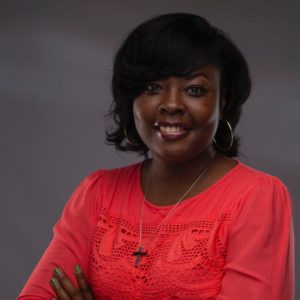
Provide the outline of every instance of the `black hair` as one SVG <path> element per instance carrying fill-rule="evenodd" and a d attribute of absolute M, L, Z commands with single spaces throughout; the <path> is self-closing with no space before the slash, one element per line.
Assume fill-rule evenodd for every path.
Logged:
<path fill-rule="evenodd" d="M 234 130 L 240 118 L 242 106 L 250 94 L 251 84 L 247 62 L 238 48 L 224 32 L 208 23 L 204 18 L 196 15 L 184 13 L 172 13 L 158 16 L 144 22 L 133 30 L 128 36 L 116 54 L 114 61 L 112 83 L 113 102 L 109 113 L 113 118 L 117 126 L 112 132 L 106 131 L 106 139 L 109 144 L 114 144 L 119 151 L 135 151 L 147 157 L 148 149 L 139 136 L 135 127 L 133 115 L 133 100 L 141 94 L 150 82 L 167 78 L 171 76 L 184 77 L 204 65 L 212 64 L 221 70 L 221 94 L 225 99 L 225 106 L 222 113 L 222 118 L 228 121 Z M 235 135 L 232 147 L 228 150 L 225 145 L 230 144 L 230 134 L 224 135 L 219 133 L 219 128 L 217 132 L 218 140 L 215 146 L 216 150 L 230 157 L 238 155 L 239 138 Z M 219 145 L 224 142 L 225 146 Z"/>

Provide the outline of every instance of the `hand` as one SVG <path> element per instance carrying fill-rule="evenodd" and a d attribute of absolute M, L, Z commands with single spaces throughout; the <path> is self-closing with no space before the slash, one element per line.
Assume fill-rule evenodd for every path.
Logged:
<path fill-rule="evenodd" d="M 56 295 L 56 300 L 95 300 L 93 293 L 87 282 L 83 273 L 79 265 L 76 265 L 74 269 L 74 273 L 76 277 L 77 283 L 79 288 L 77 288 L 63 271 L 60 267 L 55 268 L 53 272 L 53 276 L 49 283 Z"/>

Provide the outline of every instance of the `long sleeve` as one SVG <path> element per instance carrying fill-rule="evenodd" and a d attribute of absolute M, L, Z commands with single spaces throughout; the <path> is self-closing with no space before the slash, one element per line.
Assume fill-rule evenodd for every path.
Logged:
<path fill-rule="evenodd" d="M 87 261 L 89 246 L 96 220 L 96 214 L 100 199 L 99 189 L 101 184 L 101 178 L 104 171 L 97 171 L 86 177 L 75 190 L 69 200 L 65 207 L 61 217 L 54 227 L 54 233 L 53 238 L 45 252 L 31 275 L 18 298 L 24 300 L 47 299 L 52 299 L 54 295 L 48 283 L 52 276 L 53 269 L 58 266 L 62 267 L 63 269 L 73 282 L 75 282 L 75 278 L 73 271 L 75 265 L 80 263 L 85 273 L 87 268 Z"/>
<path fill-rule="evenodd" d="M 250 188 L 243 200 L 239 204 L 236 210 L 236 215 L 230 227 L 227 252 L 227 262 L 225 268 L 225 274 L 222 282 L 221 291 L 217 298 L 217 300 L 290 300 L 294 299 L 294 241 L 292 215 L 292 203 L 288 192 L 284 185 L 276 178 L 270 176 L 261 180 L 255 187 Z"/>

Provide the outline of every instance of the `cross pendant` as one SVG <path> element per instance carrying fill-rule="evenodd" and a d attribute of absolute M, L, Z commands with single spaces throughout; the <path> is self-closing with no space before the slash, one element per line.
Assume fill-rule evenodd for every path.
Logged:
<path fill-rule="evenodd" d="M 147 251 L 143 251 L 142 246 L 139 246 L 138 251 L 134 252 L 133 251 L 133 256 L 136 256 L 135 265 L 136 269 L 138 267 L 142 256 L 146 256 L 147 255 Z"/>

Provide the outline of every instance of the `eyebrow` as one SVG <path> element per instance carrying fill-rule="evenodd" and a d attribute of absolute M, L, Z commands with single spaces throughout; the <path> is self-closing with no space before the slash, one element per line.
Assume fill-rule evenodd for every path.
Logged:
<path fill-rule="evenodd" d="M 200 72 L 196 72 L 198 73 L 193 73 L 188 75 L 184 77 L 184 79 L 189 80 L 191 80 L 197 77 L 203 76 L 204 77 L 209 81 L 210 81 L 209 77 L 204 73 Z"/>

